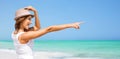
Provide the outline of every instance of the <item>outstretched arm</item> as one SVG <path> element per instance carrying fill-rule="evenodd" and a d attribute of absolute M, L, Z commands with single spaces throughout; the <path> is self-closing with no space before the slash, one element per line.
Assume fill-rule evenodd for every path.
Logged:
<path fill-rule="evenodd" d="M 35 26 L 33 26 L 32 30 L 34 30 L 35 31 L 40 29 L 41 27 L 40 28 L 40 23 L 38 13 L 36 9 L 31 6 L 29 6 L 24 9 L 32 11 L 34 12 L 35 22 Z"/>
<path fill-rule="evenodd" d="M 48 27 L 48 32 L 52 32 L 62 30 L 68 28 L 72 28 L 79 29 L 81 27 L 78 25 L 85 23 L 83 22 L 75 22 L 77 23 L 66 24 L 60 25 L 56 25 Z"/>
<path fill-rule="evenodd" d="M 79 29 L 79 26 L 80 22 L 76 22 L 78 23 L 65 24 L 61 25 L 50 26 L 44 29 L 43 29 L 36 31 L 31 31 L 23 33 L 19 38 L 20 40 L 24 40 L 22 42 L 28 41 L 35 38 L 39 37 L 50 32 L 52 32 L 62 30 L 69 28 L 72 28 Z"/>
<path fill-rule="evenodd" d="M 56 25 L 48 27 L 48 32 L 52 32 L 62 30 L 68 28 L 72 28 L 79 29 L 79 25 L 80 23 L 78 21 L 77 23 L 67 24 L 60 25 Z"/>

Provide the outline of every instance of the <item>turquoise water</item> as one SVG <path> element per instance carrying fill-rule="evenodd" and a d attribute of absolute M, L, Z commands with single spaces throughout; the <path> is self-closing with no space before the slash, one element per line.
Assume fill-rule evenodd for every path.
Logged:
<path fill-rule="evenodd" d="M 62 52 L 72 54 L 74 57 L 87 58 L 85 57 L 92 58 L 96 57 L 94 58 L 107 59 L 105 58 L 110 59 L 120 59 L 120 40 L 46 40 L 42 41 L 36 41 L 34 42 L 34 46 L 33 50 L 36 51 L 43 51 L 58 52 Z M 0 43 L 0 49 L 14 49 L 13 43 L 12 40 L 10 41 L 1 40 Z"/>

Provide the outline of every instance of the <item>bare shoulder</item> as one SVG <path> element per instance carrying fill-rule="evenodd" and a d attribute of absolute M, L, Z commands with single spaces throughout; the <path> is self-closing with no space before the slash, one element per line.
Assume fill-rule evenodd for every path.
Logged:
<path fill-rule="evenodd" d="M 22 36 L 27 32 L 18 32 L 21 33 L 17 35 L 19 35 L 18 38 L 18 39 L 21 44 L 25 44 L 29 41 L 25 39 L 21 39 L 25 36 Z"/>

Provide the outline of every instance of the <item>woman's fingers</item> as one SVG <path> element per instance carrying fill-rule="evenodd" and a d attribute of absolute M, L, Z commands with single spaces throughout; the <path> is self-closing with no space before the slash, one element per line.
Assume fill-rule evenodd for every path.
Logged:
<path fill-rule="evenodd" d="M 33 6 L 30 6 L 23 8 L 27 10 L 35 11 L 35 8 L 31 7 Z"/>
<path fill-rule="evenodd" d="M 24 8 L 27 9 L 27 10 L 32 8 L 32 6 L 28 6 Z"/>
<path fill-rule="evenodd" d="M 76 25 L 76 29 L 79 29 L 80 27 L 78 22 Z"/>
<path fill-rule="evenodd" d="M 85 23 L 82 21 L 81 22 L 77 22 L 73 24 L 73 26 L 75 29 L 79 29 L 81 24 Z"/>

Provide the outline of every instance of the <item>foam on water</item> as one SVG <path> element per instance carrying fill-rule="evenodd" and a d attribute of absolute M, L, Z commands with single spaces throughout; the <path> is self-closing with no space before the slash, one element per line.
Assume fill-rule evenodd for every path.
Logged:
<path fill-rule="evenodd" d="M 119 59 L 119 57 L 118 58 L 116 57 L 115 58 L 104 58 L 104 57 L 90 57 L 90 56 L 84 56 L 84 57 L 83 56 L 75 56 L 74 54 L 64 53 L 64 52 L 48 52 L 48 51 L 36 51 L 34 52 L 34 59 Z M 11 50 L 11 49 L 0 49 L 0 53 L 3 53 L 2 55 L 0 55 L 1 58 L 3 59 L 11 58 L 12 57 L 12 58 L 16 58 L 16 53 L 15 53 L 15 50 Z M 3 54 L 4 54 L 4 55 Z M 11 56 L 12 55 L 12 56 Z M 1 56 L 2 56 L 2 57 Z"/>

